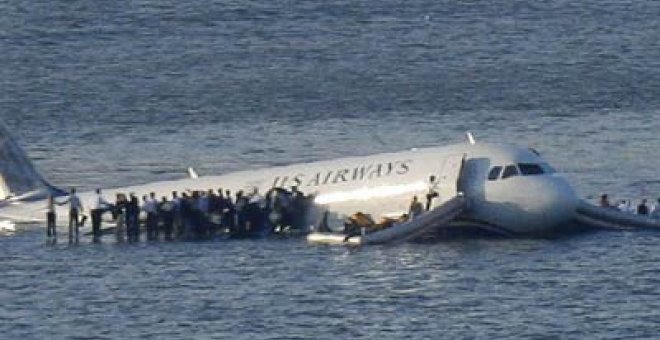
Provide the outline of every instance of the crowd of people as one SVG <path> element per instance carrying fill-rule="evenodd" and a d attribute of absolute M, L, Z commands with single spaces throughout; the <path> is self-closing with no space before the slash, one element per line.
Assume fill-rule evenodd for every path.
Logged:
<path fill-rule="evenodd" d="M 248 193 L 239 190 L 233 196 L 230 190 L 221 189 L 201 191 L 189 190 L 182 192 L 173 191 L 170 196 L 157 197 L 156 193 L 152 192 L 139 198 L 135 193 L 117 193 L 114 202 L 107 201 L 100 189 L 96 189 L 91 209 L 83 213 L 82 201 L 73 187 L 64 199 L 49 197 L 47 209 L 47 237 L 57 239 L 56 217 L 56 205 L 69 205 L 69 242 L 78 242 L 80 234 L 79 230 L 90 216 L 92 225 L 92 240 L 99 243 L 103 234 L 108 234 L 110 228 L 102 229 L 102 222 L 111 216 L 111 221 L 114 225 L 114 234 L 118 242 L 136 242 L 140 240 L 141 230 L 146 230 L 146 240 L 171 239 L 202 239 L 221 234 L 236 238 L 263 236 L 274 232 L 301 231 L 309 231 L 308 213 L 315 207 L 313 195 L 306 195 L 295 186 L 288 189 L 276 187 L 271 189 L 262 196 L 256 188 Z M 370 224 L 369 230 L 387 228 L 395 222 L 400 222 L 415 218 L 431 208 L 433 200 L 438 198 L 436 176 L 429 176 L 430 185 L 424 205 L 415 195 L 410 205 L 409 211 L 398 219 L 386 219 L 377 223 L 361 223 L 371 218 L 363 219 L 359 211 L 345 222 L 345 233 L 351 235 L 361 230 L 365 230 L 364 226 Z M 326 211 L 319 224 L 318 229 L 328 231 L 328 215 Z"/>
<path fill-rule="evenodd" d="M 192 240 L 209 238 L 220 234 L 235 238 L 262 236 L 276 232 L 285 232 L 291 230 L 303 230 L 306 226 L 306 214 L 313 205 L 314 197 L 301 192 L 295 186 L 289 190 L 282 188 L 272 188 L 265 195 L 261 195 L 256 188 L 250 193 L 239 191 L 234 194 L 224 189 L 201 191 L 172 192 L 170 197 L 163 196 L 158 199 L 154 191 L 139 198 L 133 193 L 117 193 L 113 203 L 106 200 L 100 189 L 96 189 L 96 195 L 89 213 L 92 224 L 92 240 L 97 243 L 111 228 L 101 229 L 104 217 L 114 225 L 114 234 L 118 242 L 136 242 L 140 241 L 141 230 L 146 230 L 146 239 L 151 241 L 181 239 Z M 69 205 L 69 242 L 79 241 L 79 229 L 86 221 L 87 215 L 83 214 L 83 206 L 73 187 L 66 199 L 60 202 L 51 197 L 48 201 L 47 224 L 48 237 L 57 237 L 55 205 Z"/>
<path fill-rule="evenodd" d="M 632 200 L 624 199 L 620 200 L 614 205 L 610 200 L 609 195 L 603 194 L 600 198 L 599 202 L 599 206 L 605 208 L 612 209 L 616 209 L 623 212 L 645 216 L 647 216 L 651 218 L 660 220 L 660 197 L 657 201 L 655 205 L 650 205 L 647 199 L 643 199 L 636 205 L 633 204 Z"/>

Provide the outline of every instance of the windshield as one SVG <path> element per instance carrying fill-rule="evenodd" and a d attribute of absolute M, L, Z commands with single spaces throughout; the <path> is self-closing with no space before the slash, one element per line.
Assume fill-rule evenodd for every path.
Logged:
<path fill-rule="evenodd" d="M 505 179 L 514 176 L 518 175 L 518 170 L 516 166 L 514 165 L 509 165 L 505 167 L 502 177 L 502 179 Z"/>
<path fill-rule="evenodd" d="M 502 168 L 501 166 L 494 166 L 490 171 L 488 175 L 488 180 L 496 180 L 498 179 L 501 172 Z"/>
<path fill-rule="evenodd" d="M 543 169 L 539 164 L 527 163 L 519 163 L 518 166 L 522 175 L 539 175 L 544 174 L 544 170 Z"/>

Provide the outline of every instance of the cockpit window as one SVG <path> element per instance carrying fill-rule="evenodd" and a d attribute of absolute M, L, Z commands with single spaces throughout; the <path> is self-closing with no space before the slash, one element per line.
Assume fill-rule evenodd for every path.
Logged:
<path fill-rule="evenodd" d="M 514 176 L 518 175 L 518 170 L 516 166 L 514 165 L 509 165 L 505 167 L 502 177 L 502 179 L 505 179 Z"/>
<path fill-rule="evenodd" d="M 518 166 L 522 175 L 539 175 L 544 174 L 544 170 L 543 169 L 539 164 L 527 163 L 519 163 Z"/>
<path fill-rule="evenodd" d="M 545 174 L 551 174 L 556 173 L 556 171 L 553 167 L 546 163 L 541 163 L 540 165 L 544 171 Z"/>
<path fill-rule="evenodd" d="M 501 166 L 494 166 L 490 171 L 488 175 L 488 180 L 492 180 L 490 181 L 496 180 L 498 179 L 501 172 L 502 168 Z"/>

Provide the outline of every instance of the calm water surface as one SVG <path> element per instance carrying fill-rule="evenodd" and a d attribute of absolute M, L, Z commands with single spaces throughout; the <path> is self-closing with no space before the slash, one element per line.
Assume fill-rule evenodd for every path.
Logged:
<path fill-rule="evenodd" d="M 183 177 L 186 167 L 194 166 L 200 174 L 220 174 L 242 169 L 459 142 L 468 129 L 480 140 L 533 146 L 568 177 L 583 197 L 609 192 L 616 198 L 660 197 L 659 159 L 660 97 L 660 4 L 654 1 L 469 1 L 306 1 L 140 1 L 104 3 L 84 1 L 12 1 L 0 3 L 0 118 L 9 126 L 43 174 L 58 186 L 110 187 Z M 156 243 L 133 245 L 46 245 L 41 225 L 0 237 L 3 274 L 0 279 L 0 339 L 86 338 L 272 339 L 345 338 L 657 338 L 660 334 L 660 233 L 647 232 L 591 232 L 548 239 L 477 239 L 359 249 L 312 247 L 297 239 Z"/>

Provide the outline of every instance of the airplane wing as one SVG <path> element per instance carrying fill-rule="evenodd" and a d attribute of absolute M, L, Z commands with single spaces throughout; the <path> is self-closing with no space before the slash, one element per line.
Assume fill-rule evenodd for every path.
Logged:
<path fill-rule="evenodd" d="M 594 205 L 586 201 L 580 201 L 576 213 L 576 220 L 581 223 L 591 227 L 602 229 L 645 229 L 660 230 L 660 220 L 656 220 L 646 216 L 637 215 L 620 211 L 614 208 L 605 208 Z"/>

